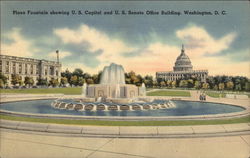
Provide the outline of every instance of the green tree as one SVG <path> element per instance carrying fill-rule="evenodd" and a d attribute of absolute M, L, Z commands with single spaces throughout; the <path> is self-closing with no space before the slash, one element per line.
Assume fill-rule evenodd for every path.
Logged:
<path fill-rule="evenodd" d="M 172 81 L 170 80 L 168 80 L 167 83 L 167 87 L 171 88 Z"/>
<path fill-rule="evenodd" d="M 41 78 L 39 79 L 38 80 L 37 85 L 43 86 L 47 86 L 48 84 L 48 83 L 47 79 L 43 79 Z"/>
<path fill-rule="evenodd" d="M 202 85 L 202 89 L 206 89 L 205 90 L 209 89 L 209 84 L 207 83 L 203 83 Z"/>
<path fill-rule="evenodd" d="M 86 82 L 84 78 L 83 77 L 79 77 L 78 81 L 78 85 L 81 86 Z"/>
<path fill-rule="evenodd" d="M 179 87 L 186 88 L 187 88 L 188 84 L 187 80 L 181 80 L 179 84 Z"/>
<path fill-rule="evenodd" d="M 21 75 L 20 77 L 18 74 L 12 74 L 11 77 L 11 84 L 13 85 L 17 85 L 18 83 L 19 86 L 22 85 L 23 82 L 22 81 Z"/>
<path fill-rule="evenodd" d="M 66 77 L 62 77 L 61 79 L 61 83 L 62 85 L 66 85 L 68 83 L 68 79 Z"/>
<path fill-rule="evenodd" d="M 201 87 L 201 85 L 200 81 L 196 80 L 198 81 L 195 81 L 194 86 L 195 89 L 200 89 Z"/>
<path fill-rule="evenodd" d="M 70 85 L 73 86 L 71 85 L 77 86 L 78 82 L 78 78 L 75 74 L 74 76 L 71 76 L 70 81 Z"/>
<path fill-rule="evenodd" d="M 153 82 L 153 87 L 157 87 L 158 85 L 158 83 L 155 79 Z"/>
<path fill-rule="evenodd" d="M 216 85 L 214 85 L 213 90 L 218 90 L 218 86 Z"/>
<path fill-rule="evenodd" d="M 84 72 L 83 77 L 85 80 L 91 78 L 91 75 L 89 73 L 85 73 Z"/>
<path fill-rule="evenodd" d="M 0 79 L 0 88 L 3 88 L 5 84 L 4 83 L 2 79 Z"/>
<path fill-rule="evenodd" d="M 148 75 L 147 74 L 144 78 L 144 82 L 146 87 L 153 87 L 153 77 Z"/>
<path fill-rule="evenodd" d="M 57 87 L 59 85 L 59 81 L 57 79 L 51 78 L 50 82 L 49 80 L 49 85 L 55 87 Z"/>
<path fill-rule="evenodd" d="M 99 79 L 98 74 L 94 74 L 92 77 L 92 78 L 94 82 L 94 84 L 98 84 L 99 83 Z"/>
<path fill-rule="evenodd" d="M 189 88 L 193 88 L 194 86 L 194 80 L 192 79 L 188 79 L 187 82 L 187 87 Z"/>
<path fill-rule="evenodd" d="M 224 90 L 225 86 L 225 84 L 223 83 L 219 83 L 218 89 L 220 90 Z"/>
<path fill-rule="evenodd" d="M 27 87 L 28 84 L 29 87 L 33 85 L 34 83 L 34 81 L 32 77 L 30 77 L 26 76 L 24 82 L 24 83 Z"/>
<path fill-rule="evenodd" d="M 94 84 L 94 83 L 93 79 L 89 78 L 86 80 L 87 85 L 88 84 Z"/>
<path fill-rule="evenodd" d="M 0 79 L 1 79 L 3 83 L 3 87 L 7 82 L 7 77 L 1 73 L 0 74 Z"/>
<path fill-rule="evenodd" d="M 77 68 L 73 71 L 72 75 L 75 76 L 79 77 L 83 77 L 83 70 L 79 68 Z"/>
<path fill-rule="evenodd" d="M 131 79 L 131 83 L 134 84 L 138 83 L 140 81 L 135 73 L 135 72 L 132 71 L 128 73 L 128 77 Z"/>
<path fill-rule="evenodd" d="M 166 85 L 164 81 L 161 81 L 160 84 L 161 87 L 165 87 Z"/>
<path fill-rule="evenodd" d="M 245 84 L 245 89 L 246 91 L 250 91 L 250 80 L 248 80 Z"/>
<path fill-rule="evenodd" d="M 229 90 L 233 90 L 234 85 L 232 81 L 228 81 L 226 84 L 227 89 Z"/>
<path fill-rule="evenodd" d="M 171 86 L 173 88 L 177 87 L 176 86 L 176 81 L 172 81 Z"/>
<path fill-rule="evenodd" d="M 72 74 L 68 69 L 66 71 L 61 73 L 61 77 L 66 77 L 68 82 L 70 81 Z"/>

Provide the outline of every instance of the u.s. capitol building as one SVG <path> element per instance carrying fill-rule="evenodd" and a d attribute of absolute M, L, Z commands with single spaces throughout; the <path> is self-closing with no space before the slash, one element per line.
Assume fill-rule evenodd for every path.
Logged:
<path fill-rule="evenodd" d="M 193 70 L 193 67 L 191 62 L 189 58 L 185 53 L 184 46 L 182 45 L 181 53 L 177 58 L 175 64 L 174 68 L 173 66 L 173 71 L 156 72 L 156 77 L 157 79 L 161 79 L 166 81 L 170 80 L 171 81 L 175 81 L 181 79 L 188 79 L 192 77 L 196 77 L 201 79 L 200 80 L 203 82 L 206 82 L 206 78 L 208 77 L 208 70 Z"/>

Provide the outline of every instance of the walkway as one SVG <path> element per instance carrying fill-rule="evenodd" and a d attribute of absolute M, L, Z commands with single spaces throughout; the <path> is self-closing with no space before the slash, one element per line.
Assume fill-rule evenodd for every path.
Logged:
<path fill-rule="evenodd" d="M 29 158 L 73 158 L 127 158 L 249 158 L 250 154 L 250 135 L 220 137 L 198 138 L 167 138 L 163 139 L 161 138 L 149 139 L 145 138 L 141 139 L 129 138 L 96 138 L 56 136 L 34 134 L 10 131 L 5 129 L 6 130 L 1 130 L 1 140 L 0 157 L 5 158 L 18 158 L 22 157 Z"/>

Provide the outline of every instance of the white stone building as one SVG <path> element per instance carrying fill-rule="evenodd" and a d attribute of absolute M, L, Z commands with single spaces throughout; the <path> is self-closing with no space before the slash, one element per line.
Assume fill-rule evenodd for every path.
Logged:
<path fill-rule="evenodd" d="M 166 81 L 170 80 L 171 81 L 175 81 L 179 79 L 187 79 L 193 77 L 201 78 L 199 79 L 203 82 L 206 82 L 206 78 L 208 77 L 208 70 L 193 70 L 193 67 L 189 58 L 185 53 L 184 47 L 182 44 L 182 48 L 181 53 L 177 58 L 175 64 L 174 68 L 173 66 L 173 71 L 170 71 L 156 72 L 156 77 L 157 79 L 161 79 Z"/>
<path fill-rule="evenodd" d="M 11 83 L 11 74 L 15 74 L 19 75 L 22 79 L 23 82 L 26 76 L 34 78 L 33 79 L 35 84 L 37 83 L 38 79 L 47 79 L 47 81 L 51 80 L 52 78 L 57 79 L 60 83 L 61 77 L 61 64 L 59 61 L 59 54 L 57 50 L 57 61 L 40 60 L 36 59 L 30 58 L 21 57 L 4 55 L 0 55 L 0 73 L 4 75 L 8 78 L 8 83 L 7 83 L 10 87 Z"/>

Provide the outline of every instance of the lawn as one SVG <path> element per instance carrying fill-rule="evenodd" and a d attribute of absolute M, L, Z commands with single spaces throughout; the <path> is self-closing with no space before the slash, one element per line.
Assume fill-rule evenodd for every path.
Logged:
<path fill-rule="evenodd" d="M 224 93 L 210 92 L 209 91 L 205 93 L 207 94 L 207 95 L 211 97 L 217 98 L 222 97 L 224 98 L 226 94 Z M 220 95 L 221 95 L 221 96 L 220 97 Z"/>
<path fill-rule="evenodd" d="M 188 91 L 174 91 L 170 90 L 172 91 L 162 90 L 159 90 L 155 91 L 149 92 L 148 91 L 147 96 L 179 96 L 190 97 L 190 92 Z"/>
<path fill-rule="evenodd" d="M 39 94 L 56 93 L 59 93 L 67 95 L 76 95 L 81 94 L 81 87 L 69 87 L 67 88 L 41 88 L 25 89 L 0 89 L 0 93 L 22 93 Z"/>
<path fill-rule="evenodd" d="M 250 116 L 239 118 L 228 119 L 220 120 L 194 120 L 174 121 L 112 121 L 92 120 L 72 120 L 56 119 L 40 118 L 20 117 L 6 115 L 2 115 L 1 114 L 0 119 L 10 120 L 21 121 L 33 122 L 48 123 L 64 124 L 77 125 L 91 125 L 110 126 L 176 126 L 195 125 L 206 125 L 223 124 L 242 123 L 246 123 L 250 122 Z"/>

